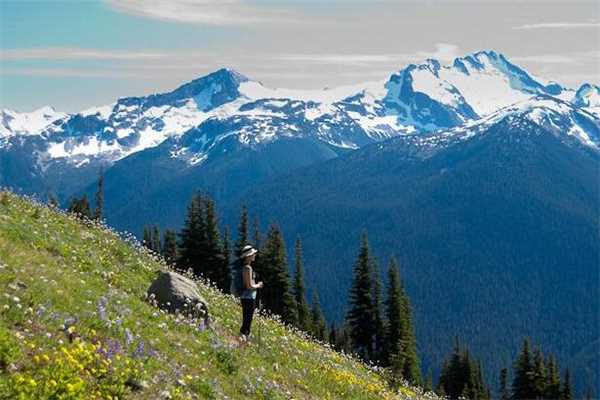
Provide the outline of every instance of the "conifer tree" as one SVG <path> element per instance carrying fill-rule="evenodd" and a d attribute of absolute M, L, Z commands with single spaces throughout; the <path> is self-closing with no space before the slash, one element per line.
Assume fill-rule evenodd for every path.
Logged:
<path fill-rule="evenodd" d="M 206 240 L 206 232 L 202 200 L 201 195 L 194 194 L 188 206 L 187 214 L 185 222 L 180 234 L 178 267 L 184 270 L 191 269 L 196 276 L 200 276 L 203 271 L 202 265 L 205 258 Z"/>
<path fill-rule="evenodd" d="M 507 368 L 503 368 L 500 373 L 500 386 L 499 391 L 500 399 L 498 400 L 509 400 L 510 398 L 510 394 L 507 385 L 508 374 L 508 370 Z"/>
<path fill-rule="evenodd" d="M 70 204 L 68 208 L 68 212 L 76 214 L 80 218 L 84 218 L 91 219 L 91 214 L 90 207 L 87 195 L 84 194 L 81 198 L 71 198 Z"/>
<path fill-rule="evenodd" d="M 50 208 L 58 208 L 59 206 L 58 200 L 56 198 L 53 193 L 49 193 L 47 202 Z"/>
<path fill-rule="evenodd" d="M 514 367 L 514 372 L 515 370 L 512 386 L 512 395 L 511 399 L 517 400 L 520 399 L 534 399 L 532 374 L 533 372 L 533 367 L 530 350 L 529 340 L 526 337 L 523 342 L 522 348 Z"/>
<path fill-rule="evenodd" d="M 304 282 L 301 241 L 298 236 L 295 246 L 295 272 L 294 277 L 293 292 L 297 314 L 297 324 L 298 328 L 307 332 L 311 331 L 311 320 L 310 311 L 306 300 Z"/>
<path fill-rule="evenodd" d="M 161 245 L 161 239 L 160 230 L 158 225 L 154 225 L 152 230 L 151 233 L 151 249 L 156 253 L 160 254 L 162 246 Z"/>
<path fill-rule="evenodd" d="M 103 170 L 101 167 L 99 174 L 96 194 L 95 195 L 95 209 L 93 217 L 96 220 L 101 220 L 103 215 L 104 201 L 104 177 Z"/>
<path fill-rule="evenodd" d="M 554 355 L 550 354 L 548 362 L 548 367 L 546 387 L 544 398 L 548 400 L 560 400 L 560 376 L 558 366 L 555 359 Z"/>
<path fill-rule="evenodd" d="M 313 334 L 318 340 L 324 341 L 326 334 L 326 321 L 321 308 L 318 292 L 314 289 L 312 298 L 311 317 L 312 322 Z"/>
<path fill-rule="evenodd" d="M 565 371 L 564 380 L 563 387 L 562 387 L 560 400 L 572 400 L 572 391 L 570 377 L 570 373 L 568 368 L 567 367 Z"/>
<path fill-rule="evenodd" d="M 547 373 L 544 361 L 544 356 L 540 348 L 536 348 L 533 353 L 533 374 L 532 378 L 533 390 L 534 398 L 543 398 L 546 391 L 547 379 Z"/>
<path fill-rule="evenodd" d="M 413 384 L 418 385 L 422 385 L 422 377 L 420 367 L 420 362 L 416 348 L 416 336 L 412 319 L 412 307 L 407 294 L 404 289 L 403 285 L 401 285 L 402 305 L 404 314 L 405 328 L 405 344 L 403 349 L 405 360 L 403 374 L 404 378 Z"/>
<path fill-rule="evenodd" d="M 432 373 L 431 368 L 428 368 L 428 372 L 425 380 L 424 387 L 423 387 L 425 392 L 429 392 L 433 391 L 433 377 Z"/>
<path fill-rule="evenodd" d="M 164 239 L 163 243 L 162 254 L 165 260 L 169 264 L 173 264 L 177 259 L 177 240 L 176 231 L 169 229 L 167 229 L 164 234 Z"/>
<path fill-rule="evenodd" d="M 221 290 L 227 289 L 229 271 L 224 262 L 224 258 L 221 237 L 219 230 L 214 201 L 205 196 L 204 201 L 206 244 L 206 254 L 204 262 L 205 266 L 205 276 Z"/>
<path fill-rule="evenodd" d="M 242 250 L 245 246 L 249 244 L 248 225 L 248 214 L 247 207 L 243 204 L 242 208 L 239 225 L 238 226 L 238 231 L 234 249 L 235 265 L 237 268 L 241 268 L 241 256 Z"/>
<path fill-rule="evenodd" d="M 229 229 L 227 226 L 224 230 L 223 238 L 221 247 L 223 256 L 222 258 L 223 264 L 223 270 L 226 271 L 225 290 L 226 293 L 229 293 L 230 289 L 231 279 L 231 241 L 230 236 Z"/>
<path fill-rule="evenodd" d="M 384 321 L 382 300 L 381 277 L 379 271 L 378 265 L 375 259 L 373 259 L 371 269 L 372 273 L 373 291 L 373 314 L 375 325 L 375 330 L 373 346 L 374 349 L 373 360 L 381 365 L 386 357 L 385 352 L 385 337 L 386 329 Z"/>
<path fill-rule="evenodd" d="M 404 365 L 405 356 L 404 355 L 404 344 L 406 337 L 406 325 L 401 288 L 401 283 L 396 260 L 393 257 L 390 261 L 388 269 L 388 281 L 387 296 L 385 305 L 387 324 L 386 345 L 387 349 L 385 363 L 386 365 L 390 365 L 393 359 L 402 366 Z"/>
<path fill-rule="evenodd" d="M 332 322 L 330 326 L 328 338 L 329 343 L 335 348 L 337 348 L 337 331 L 334 323 Z"/>
<path fill-rule="evenodd" d="M 143 240 L 143 244 L 146 248 L 151 249 L 152 243 L 151 236 L 151 232 L 150 228 L 146 225 L 144 227 Z"/>
<path fill-rule="evenodd" d="M 262 274 L 262 280 L 266 283 L 261 293 L 265 308 L 276 314 L 280 315 L 283 321 L 290 324 L 295 324 L 296 320 L 296 312 L 294 306 L 294 300 L 291 290 L 291 284 L 288 271 L 287 256 L 283 236 L 279 228 L 275 225 L 271 225 L 268 232 L 267 237 L 262 254 L 263 265 Z"/>
<path fill-rule="evenodd" d="M 353 269 L 353 280 L 349 295 L 349 310 L 346 318 L 351 335 L 353 348 L 359 356 L 366 360 L 372 360 L 374 354 L 373 343 L 373 339 L 375 335 L 375 319 L 373 313 L 374 306 L 372 274 L 371 269 L 372 265 L 370 251 L 366 232 L 362 235 L 359 253 Z"/>
<path fill-rule="evenodd" d="M 449 359 L 445 359 L 440 376 L 439 389 L 438 393 L 443 393 L 451 399 L 457 399 L 461 397 L 474 400 L 486 400 L 490 398 L 490 392 L 485 385 L 481 369 L 481 365 L 472 358 L 467 347 L 462 351 L 457 337 L 456 337 L 453 351 Z"/>

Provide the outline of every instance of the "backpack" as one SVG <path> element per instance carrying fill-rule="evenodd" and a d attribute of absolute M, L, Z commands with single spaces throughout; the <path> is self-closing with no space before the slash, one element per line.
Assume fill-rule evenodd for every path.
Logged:
<path fill-rule="evenodd" d="M 231 268 L 230 277 L 230 293 L 234 296 L 239 298 L 242 294 L 244 290 L 243 285 L 242 269 L 236 264 Z"/>

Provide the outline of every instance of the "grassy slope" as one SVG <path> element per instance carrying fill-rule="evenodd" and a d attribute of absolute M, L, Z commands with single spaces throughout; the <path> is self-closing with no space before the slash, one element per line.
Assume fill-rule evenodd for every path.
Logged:
<path fill-rule="evenodd" d="M 86 226 L 72 218 L 6 192 L 0 192 L 0 399 L 21 396 L 25 398 L 98 398 L 156 398 L 343 399 L 416 398 L 422 396 L 405 386 L 395 394 L 386 386 L 381 376 L 353 358 L 336 352 L 286 327 L 273 318 L 256 316 L 253 327 L 254 334 L 262 333 L 260 340 L 241 347 L 235 342 L 242 311 L 235 299 L 199 282 L 199 287 L 209 306 L 214 322 L 211 329 L 199 329 L 197 323 L 161 313 L 145 301 L 144 294 L 157 271 L 166 267 L 139 247 L 122 240 L 114 233 L 98 226 Z M 101 298 L 106 300 L 106 316 L 100 309 Z"/>

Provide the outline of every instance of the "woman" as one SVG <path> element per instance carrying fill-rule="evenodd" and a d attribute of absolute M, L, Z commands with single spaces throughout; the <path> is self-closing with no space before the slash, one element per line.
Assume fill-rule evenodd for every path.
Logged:
<path fill-rule="evenodd" d="M 242 282 L 243 290 L 240 296 L 243 313 L 243 322 L 240 331 L 242 341 L 246 341 L 250 334 L 250 329 L 255 307 L 256 294 L 257 290 L 263 288 L 263 282 L 255 283 L 253 270 L 251 264 L 255 259 L 258 251 L 248 244 L 242 250 L 241 258 L 242 260 Z"/>

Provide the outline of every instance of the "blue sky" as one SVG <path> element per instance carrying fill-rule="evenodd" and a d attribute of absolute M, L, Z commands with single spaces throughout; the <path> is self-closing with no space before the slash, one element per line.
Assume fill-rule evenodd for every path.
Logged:
<path fill-rule="evenodd" d="M 26 1 L 0 0 L 0 107 L 28 111 L 47 105 L 69 112 L 113 102 L 118 97 L 165 91 L 224 66 L 231 67 L 269 86 L 315 88 L 382 79 L 411 62 L 419 62 L 430 56 L 448 64 L 453 58 L 480 50 L 496 50 L 534 74 L 573 87 L 585 82 L 600 83 L 600 10 L 594 2 L 501 1 L 484 3 L 450 1 L 305 1 L 183 0 Z"/>

